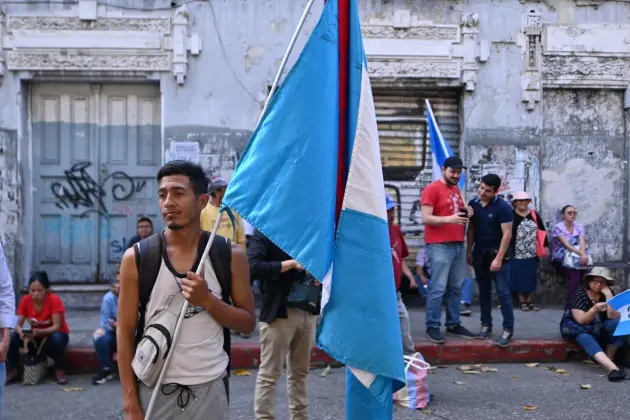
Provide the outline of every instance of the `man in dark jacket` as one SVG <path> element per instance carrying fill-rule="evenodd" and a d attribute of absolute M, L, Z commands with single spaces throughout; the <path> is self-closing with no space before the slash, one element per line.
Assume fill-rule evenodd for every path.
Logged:
<path fill-rule="evenodd" d="M 317 315 L 300 309 L 287 306 L 287 299 L 294 283 L 303 280 L 306 275 L 303 267 L 258 231 L 254 231 L 249 243 L 248 250 L 251 277 L 261 279 L 261 288 L 262 294 L 259 326 L 261 349 L 261 361 L 258 371 L 255 390 L 255 419 L 260 420 L 270 420 L 275 418 L 276 383 L 280 376 L 285 359 L 287 364 L 288 389 L 291 420 L 308 420 L 307 376 L 310 369 L 310 354 L 315 338 Z"/>

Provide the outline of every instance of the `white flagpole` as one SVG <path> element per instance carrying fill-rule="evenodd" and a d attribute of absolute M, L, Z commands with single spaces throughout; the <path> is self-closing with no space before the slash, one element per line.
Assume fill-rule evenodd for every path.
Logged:
<path fill-rule="evenodd" d="M 289 45 L 284 55 L 277 73 L 272 84 L 271 89 L 267 97 L 257 125 L 258 126 L 264 115 L 279 83 L 279 82 L 296 41 L 298 36 L 302 29 L 309 12 L 315 0 L 309 0 L 298 23 L 296 28 L 289 43 Z"/>
<path fill-rule="evenodd" d="M 267 109 L 271 99 L 279 82 L 292 50 L 302 29 L 309 12 L 315 0 L 309 0 L 300 19 L 288 46 L 274 80 L 270 91 L 267 97 L 257 125 L 260 123 Z M 183 304 L 172 338 L 173 345 L 166 359 L 154 388 L 150 402 L 145 415 L 145 420 L 149 420 L 166 371 L 173 354 L 182 323 L 189 304 L 187 300 Z M 202 255 L 196 274 L 201 276 L 201 270 L 203 266 L 203 262 L 206 260 L 220 223 L 224 210 L 221 210 L 218 215 L 207 245 Z"/>

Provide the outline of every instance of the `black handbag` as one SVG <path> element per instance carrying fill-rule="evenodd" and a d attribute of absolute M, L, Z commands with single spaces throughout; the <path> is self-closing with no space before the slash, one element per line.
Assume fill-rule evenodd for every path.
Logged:
<path fill-rule="evenodd" d="M 296 308 L 303 310 L 312 314 L 318 314 L 322 292 L 322 288 L 321 284 L 317 284 L 316 279 L 311 274 L 307 274 L 301 281 L 295 281 L 287 298 L 287 305 Z"/>

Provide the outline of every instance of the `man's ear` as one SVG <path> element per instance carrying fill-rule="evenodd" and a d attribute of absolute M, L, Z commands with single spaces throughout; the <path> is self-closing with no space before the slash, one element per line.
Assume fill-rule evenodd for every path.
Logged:
<path fill-rule="evenodd" d="M 199 199 L 200 208 L 203 210 L 207 205 L 210 199 L 210 198 L 209 194 L 205 193 L 207 194 L 202 194 L 200 195 L 198 201 Z"/>

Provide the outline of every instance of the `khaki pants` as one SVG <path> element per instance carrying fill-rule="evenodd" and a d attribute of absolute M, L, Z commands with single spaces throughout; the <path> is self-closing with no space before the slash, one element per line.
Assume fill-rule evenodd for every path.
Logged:
<path fill-rule="evenodd" d="M 415 353 L 415 344 L 412 338 L 411 333 L 410 320 L 408 312 L 406 307 L 402 299 L 402 296 L 400 292 L 397 292 L 398 310 L 402 338 L 403 344 L 403 353 L 406 355 L 410 355 Z"/>
<path fill-rule="evenodd" d="M 255 419 L 260 420 L 275 420 L 276 383 L 281 375 L 283 365 L 286 360 L 290 416 L 291 420 L 308 420 L 307 376 L 310 369 L 310 356 L 315 337 L 317 317 L 299 309 L 288 308 L 288 318 L 279 318 L 270 324 L 259 322 L 261 353 L 261 360 L 256 381 L 255 394 Z"/>

